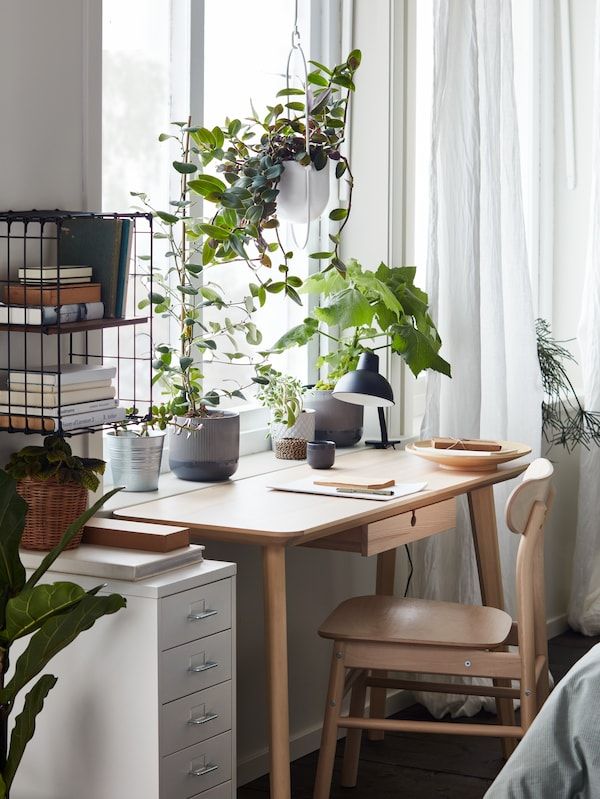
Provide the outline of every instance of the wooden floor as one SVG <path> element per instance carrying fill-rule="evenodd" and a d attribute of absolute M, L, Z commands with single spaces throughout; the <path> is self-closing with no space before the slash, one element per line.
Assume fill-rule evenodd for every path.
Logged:
<path fill-rule="evenodd" d="M 384 741 L 372 743 L 363 735 L 358 784 L 355 789 L 339 788 L 339 771 L 341 764 L 342 742 L 338 746 L 331 799 L 432 799 L 481 799 L 503 764 L 500 755 L 500 743 L 495 739 L 461 738 L 457 736 L 387 733 Z M 550 659 L 552 673 L 556 681 L 560 680 L 577 660 L 585 654 L 600 638 L 587 638 L 571 631 L 550 640 Z M 291 770 L 293 799 L 311 799 L 318 752 L 313 753 L 293 762 Z M 238 799 L 260 799 L 268 795 L 268 777 L 264 777 L 238 789 Z M 415 704 L 397 717 L 413 719 L 431 718 L 425 709 Z M 478 720 L 491 722 L 495 717 L 482 711 Z M 469 723 L 459 719 L 456 723 Z"/>

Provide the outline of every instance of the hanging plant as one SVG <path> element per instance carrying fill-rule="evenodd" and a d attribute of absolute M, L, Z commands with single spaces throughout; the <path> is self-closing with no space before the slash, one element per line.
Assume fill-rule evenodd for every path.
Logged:
<path fill-rule="evenodd" d="M 289 271 L 293 253 L 282 244 L 277 213 L 278 186 L 286 163 L 300 163 L 322 171 L 330 161 L 336 163 L 335 172 L 339 180 L 345 175 L 352 190 L 352 179 L 348 161 L 340 150 L 344 140 L 350 94 L 355 90 L 354 75 L 360 64 L 360 51 L 353 51 L 345 61 L 331 69 L 315 61 L 303 89 L 286 87 L 277 93 L 276 102 L 260 117 L 253 107 L 249 120 L 227 119 L 225 125 L 210 129 L 180 122 L 174 123 L 174 133 L 161 133 L 159 141 L 178 144 L 179 154 L 172 165 L 180 177 L 179 191 L 167 211 L 154 207 L 145 192 L 131 192 L 154 216 L 158 227 L 153 238 L 167 242 L 162 265 L 156 257 L 151 292 L 138 304 L 141 309 L 151 305 L 156 314 L 172 319 L 179 331 L 178 342 L 157 342 L 154 355 L 155 383 L 159 382 L 168 397 L 165 407 L 171 424 L 178 426 L 177 418 L 202 418 L 225 397 L 243 399 L 246 387 L 233 380 L 225 386 L 207 388 L 199 362 L 260 365 L 263 357 L 240 351 L 237 341 L 242 337 L 251 348 L 259 347 L 263 337 L 251 317 L 258 307 L 264 305 L 268 295 L 282 294 L 299 304 L 302 279 Z M 251 270 L 247 295 L 237 300 L 230 298 L 216 280 L 210 280 L 211 269 L 239 261 Z M 332 251 L 319 255 L 328 260 L 328 268 L 346 269 L 338 255 L 339 233 L 331 234 Z M 349 209 L 337 208 L 329 216 L 344 227 Z M 201 196 L 204 209 L 214 206 L 212 215 L 194 216 L 195 203 Z M 309 152 L 305 149 L 306 116 L 311 131 Z M 219 312 L 213 320 L 205 321 L 205 311 L 212 308 Z M 309 107 L 298 98 L 306 95 Z"/>

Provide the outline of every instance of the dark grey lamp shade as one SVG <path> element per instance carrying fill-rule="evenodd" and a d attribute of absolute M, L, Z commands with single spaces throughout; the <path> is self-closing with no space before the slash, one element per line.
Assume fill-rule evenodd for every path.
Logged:
<path fill-rule="evenodd" d="M 362 353 L 357 364 L 357 369 L 344 375 L 338 381 L 332 393 L 338 399 L 353 404 L 377 407 L 381 433 L 381 440 L 364 442 L 379 448 L 386 448 L 400 442 L 389 440 L 384 416 L 383 408 L 394 405 L 394 400 L 392 388 L 388 381 L 379 373 L 379 358 L 375 353 L 368 351 Z"/>
<path fill-rule="evenodd" d="M 332 393 L 337 399 L 354 404 L 382 407 L 388 407 L 394 405 L 394 401 L 392 388 L 388 381 L 379 373 L 379 356 L 372 352 L 363 352 L 360 357 L 355 371 L 349 372 L 339 379 Z"/>

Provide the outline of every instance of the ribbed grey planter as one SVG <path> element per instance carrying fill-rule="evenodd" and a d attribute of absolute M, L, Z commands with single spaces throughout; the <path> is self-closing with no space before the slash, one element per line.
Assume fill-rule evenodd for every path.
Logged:
<path fill-rule="evenodd" d="M 364 409 L 362 405 L 356 405 L 341 401 L 332 396 L 332 392 L 315 389 L 307 393 L 304 403 L 305 407 L 316 409 L 316 419 L 315 440 L 331 440 L 339 447 L 350 447 L 356 444 L 362 436 L 363 428 Z"/>
<path fill-rule="evenodd" d="M 237 412 L 229 411 L 209 411 L 209 417 L 200 419 L 191 419 L 192 429 L 202 425 L 200 429 L 193 429 L 190 434 L 184 430 L 178 434 L 179 428 L 169 427 L 169 465 L 174 474 L 181 479 L 202 482 L 209 482 L 225 480 L 235 473 L 238 467 L 239 455 L 239 416 Z M 176 417 L 177 424 L 185 424 L 190 421 L 185 417 Z"/>
<path fill-rule="evenodd" d="M 160 431 L 149 431 L 147 436 L 141 436 L 131 431 L 120 431 L 118 435 L 109 430 L 106 434 L 107 450 L 107 458 L 110 464 L 114 486 L 124 486 L 124 491 L 131 492 L 141 492 L 157 490 L 159 478 L 165 433 Z"/>

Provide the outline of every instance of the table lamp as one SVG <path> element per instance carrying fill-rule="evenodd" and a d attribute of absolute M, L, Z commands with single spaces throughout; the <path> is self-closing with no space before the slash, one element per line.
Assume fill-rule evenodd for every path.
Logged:
<path fill-rule="evenodd" d="M 383 408 L 394 405 L 394 399 L 391 385 L 379 372 L 379 357 L 373 351 L 365 351 L 360 355 L 356 370 L 347 373 L 338 380 L 332 393 L 337 399 L 353 404 L 377 407 L 381 433 L 381 441 L 368 440 L 365 444 L 384 449 L 401 442 L 397 440 L 389 440 L 386 425 Z"/>

